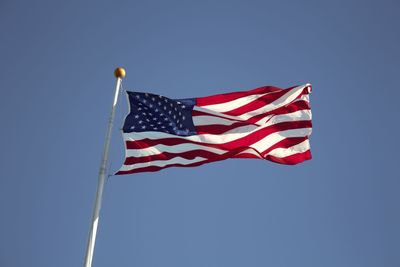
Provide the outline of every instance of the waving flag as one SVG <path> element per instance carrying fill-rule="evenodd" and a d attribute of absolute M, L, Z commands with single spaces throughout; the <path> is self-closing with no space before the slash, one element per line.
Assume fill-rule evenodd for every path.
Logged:
<path fill-rule="evenodd" d="M 125 163 L 116 174 L 128 174 L 132 173 L 154 171 L 173 166 L 186 167 L 198 166 L 207 163 L 232 158 L 255 158 L 264 159 L 283 164 L 296 164 L 311 159 L 309 140 L 312 128 L 309 95 L 311 91 L 311 85 L 307 84 L 286 89 L 282 89 L 271 86 L 267 86 L 248 91 L 229 93 L 205 97 L 185 99 L 170 99 L 160 95 L 136 92 L 127 92 L 130 105 L 130 112 L 127 116 L 123 128 L 123 135 L 126 151 Z"/>

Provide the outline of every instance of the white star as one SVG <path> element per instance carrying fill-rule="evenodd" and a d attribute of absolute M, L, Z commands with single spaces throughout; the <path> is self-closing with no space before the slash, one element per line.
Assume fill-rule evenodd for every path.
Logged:
<path fill-rule="evenodd" d="M 182 108 L 185 108 L 185 105 L 182 105 Z"/>
<path fill-rule="evenodd" d="M 185 120 L 185 116 L 182 116 L 182 119 Z"/>
<path fill-rule="evenodd" d="M 138 115 L 133 116 L 137 119 L 138 117 L 139 119 L 139 115 Z"/>
<path fill-rule="evenodd" d="M 141 120 L 137 123 L 142 124 L 143 121 Z"/>
<path fill-rule="evenodd" d="M 140 128 L 145 129 L 147 127 L 144 125 Z"/>

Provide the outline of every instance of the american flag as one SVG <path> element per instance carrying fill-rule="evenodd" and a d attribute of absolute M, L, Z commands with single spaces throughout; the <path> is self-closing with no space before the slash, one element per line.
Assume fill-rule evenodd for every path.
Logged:
<path fill-rule="evenodd" d="M 283 164 L 296 164 L 311 159 L 309 136 L 312 130 L 311 113 L 309 98 L 311 87 L 310 83 L 299 86 L 283 89 L 271 86 L 265 86 L 253 90 L 215 95 L 206 97 L 183 99 L 172 99 L 156 94 L 136 92 L 127 92 L 130 106 L 130 113 L 126 116 L 123 128 L 123 136 L 125 144 L 125 160 L 117 175 L 141 172 L 157 171 L 169 167 L 190 167 L 231 158 L 255 158 L 268 160 Z"/>

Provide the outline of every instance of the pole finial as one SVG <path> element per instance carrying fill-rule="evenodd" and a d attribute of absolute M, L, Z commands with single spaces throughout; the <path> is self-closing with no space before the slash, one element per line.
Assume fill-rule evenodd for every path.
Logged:
<path fill-rule="evenodd" d="M 124 68 L 120 67 L 119 67 L 115 69 L 114 74 L 116 78 L 118 78 L 122 79 L 126 76 L 126 72 Z"/>

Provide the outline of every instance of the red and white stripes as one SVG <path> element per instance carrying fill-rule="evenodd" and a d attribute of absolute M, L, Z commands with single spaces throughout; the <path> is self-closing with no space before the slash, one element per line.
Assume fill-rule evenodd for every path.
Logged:
<path fill-rule="evenodd" d="M 284 89 L 268 86 L 255 89 L 250 91 L 230 93 L 198 98 L 192 113 L 193 122 L 198 134 L 190 136 L 179 136 L 157 131 L 123 133 L 126 149 L 126 155 L 124 164 L 116 174 L 124 174 L 151 171 L 157 171 L 164 168 L 176 166 L 189 167 L 230 158 L 258 158 L 284 164 L 296 164 L 312 158 L 308 138 L 312 131 L 311 112 L 309 101 L 310 84 L 300 86 Z"/>

